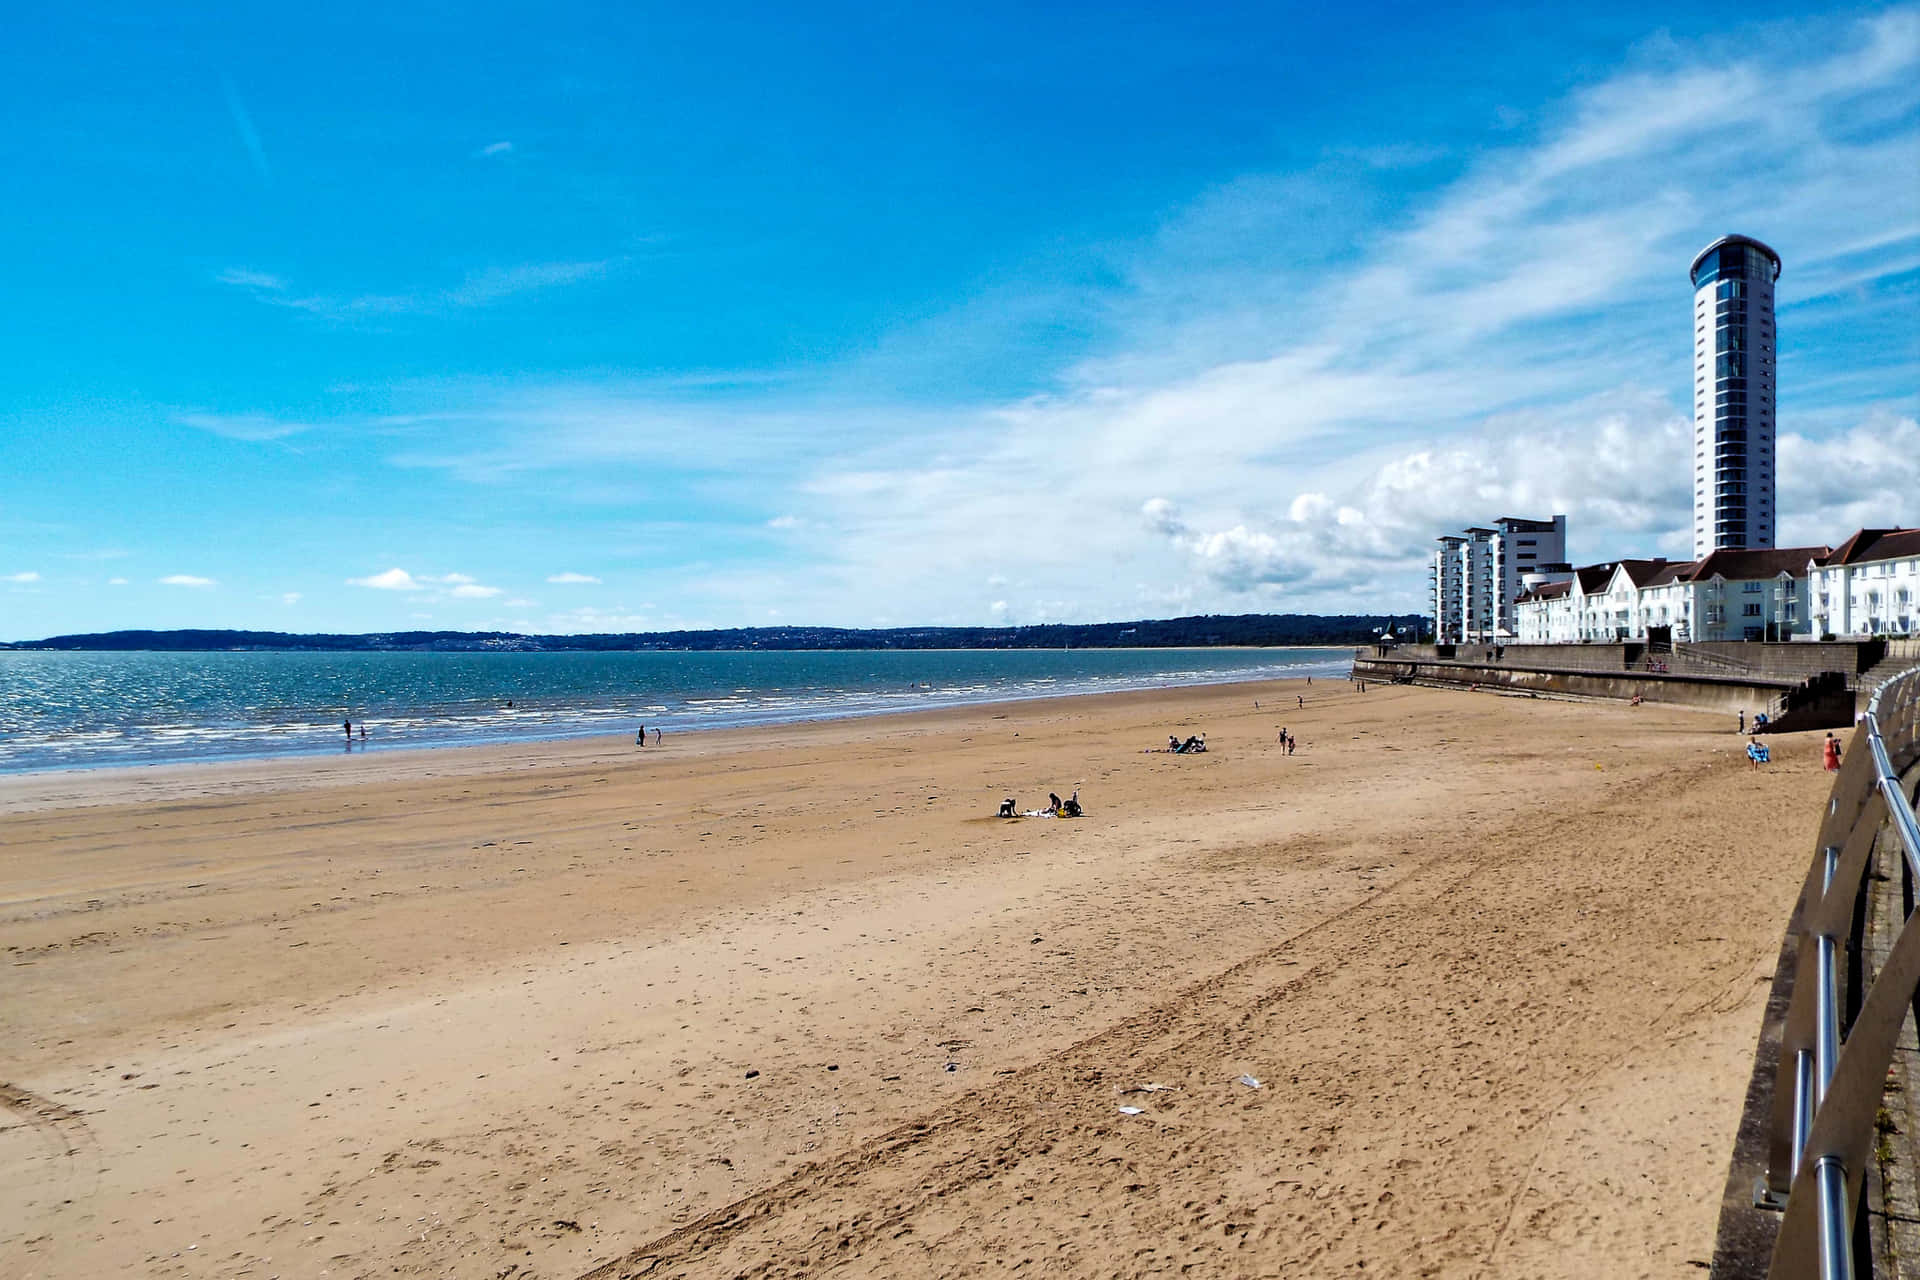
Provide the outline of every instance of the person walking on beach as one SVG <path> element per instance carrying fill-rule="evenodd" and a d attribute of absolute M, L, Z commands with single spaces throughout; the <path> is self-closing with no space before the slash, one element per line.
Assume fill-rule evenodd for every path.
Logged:
<path fill-rule="evenodd" d="M 1838 772 L 1841 766 L 1842 751 L 1840 742 L 1832 732 L 1828 732 L 1823 743 L 1823 759 L 1826 772 Z"/>
<path fill-rule="evenodd" d="M 1297 694 L 1297 709 L 1304 709 L 1304 697 Z"/>
<path fill-rule="evenodd" d="M 662 730 L 656 727 L 653 731 L 654 747 L 660 747 L 662 739 Z"/>
<path fill-rule="evenodd" d="M 639 728 L 636 738 L 636 745 L 644 747 L 646 745 L 647 731 L 643 723 Z"/>
<path fill-rule="evenodd" d="M 1297 739 L 1290 735 L 1287 737 L 1286 750 L 1286 754 L 1290 757 L 1295 751 L 1297 744 Z"/>
<path fill-rule="evenodd" d="M 353 728 L 351 720 L 349 719 L 343 722 L 343 731 L 349 744 L 351 744 Z"/>

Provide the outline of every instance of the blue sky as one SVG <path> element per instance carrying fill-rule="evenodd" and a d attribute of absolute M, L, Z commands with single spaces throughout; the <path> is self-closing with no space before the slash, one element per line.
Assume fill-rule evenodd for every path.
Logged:
<path fill-rule="evenodd" d="M 690 7 L 608 11 L 549 6 L 338 5 L 318 14 L 200 6 L 192 16 L 105 5 L 24 14 L 0 51 L 6 300 L 0 332 L 0 640 L 125 627 L 594 631 L 716 625 L 1042 622 L 1239 611 L 1396 611 L 1420 608 L 1426 547 L 1440 530 L 1501 515 L 1569 512 L 1574 555 L 1687 554 L 1691 254 L 1731 230 L 1780 250 L 1782 539 L 1834 543 L 1860 524 L 1920 520 L 1920 8 L 1716 7 L 1302 7 Z"/>

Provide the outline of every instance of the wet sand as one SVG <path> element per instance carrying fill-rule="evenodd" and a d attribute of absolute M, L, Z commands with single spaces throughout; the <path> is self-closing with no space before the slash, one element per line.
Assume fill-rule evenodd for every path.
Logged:
<path fill-rule="evenodd" d="M 0 779 L 0 1274 L 203 1276 L 951 1275 L 1016 1268 L 1063 1275 L 1687 1276 L 1701 1274 L 1767 980 L 1827 787 L 1814 736 L 1776 738 L 1773 768 L 1752 772 L 1720 716 L 1322 682 L 1157 691 L 682 737 L 657 750 L 615 740 Z M 1087 818 L 998 822 L 1003 795 L 1029 808 L 1079 786 Z M 1206 732 L 1208 755 L 1147 753 L 1171 733 Z M 1283 723 L 1302 741 L 1289 759 L 1274 740 Z"/>

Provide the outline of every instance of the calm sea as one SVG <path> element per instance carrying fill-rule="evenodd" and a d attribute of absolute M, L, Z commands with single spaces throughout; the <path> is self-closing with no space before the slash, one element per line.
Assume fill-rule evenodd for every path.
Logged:
<path fill-rule="evenodd" d="M 370 750 L 634 732 L 641 722 L 674 734 L 698 729 L 868 715 L 992 701 L 1227 681 L 1345 675 L 1351 648 L 1229 649 L 538 654 L 100 653 L 0 652 L 0 772 L 343 751 L 342 721 L 367 722 Z"/>

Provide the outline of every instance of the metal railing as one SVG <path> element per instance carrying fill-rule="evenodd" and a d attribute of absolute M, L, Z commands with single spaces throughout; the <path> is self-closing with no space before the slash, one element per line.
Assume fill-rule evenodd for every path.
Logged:
<path fill-rule="evenodd" d="M 1769 1280 L 1853 1278 L 1854 1220 L 1875 1137 L 1874 1126 L 1897 1037 L 1920 988 L 1920 924 L 1910 915 L 1850 1021 L 1845 1018 L 1841 978 L 1876 840 L 1888 830 L 1913 877 L 1920 881 L 1920 822 L 1900 779 L 1920 758 L 1920 667 L 1895 675 L 1876 692 L 1833 786 L 1826 815 L 1796 911 L 1798 960 L 1773 1085 L 1766 1171 L 1754 1193 L 1757 1206 L 1784 1208 L 1767 1273 Z"/>

